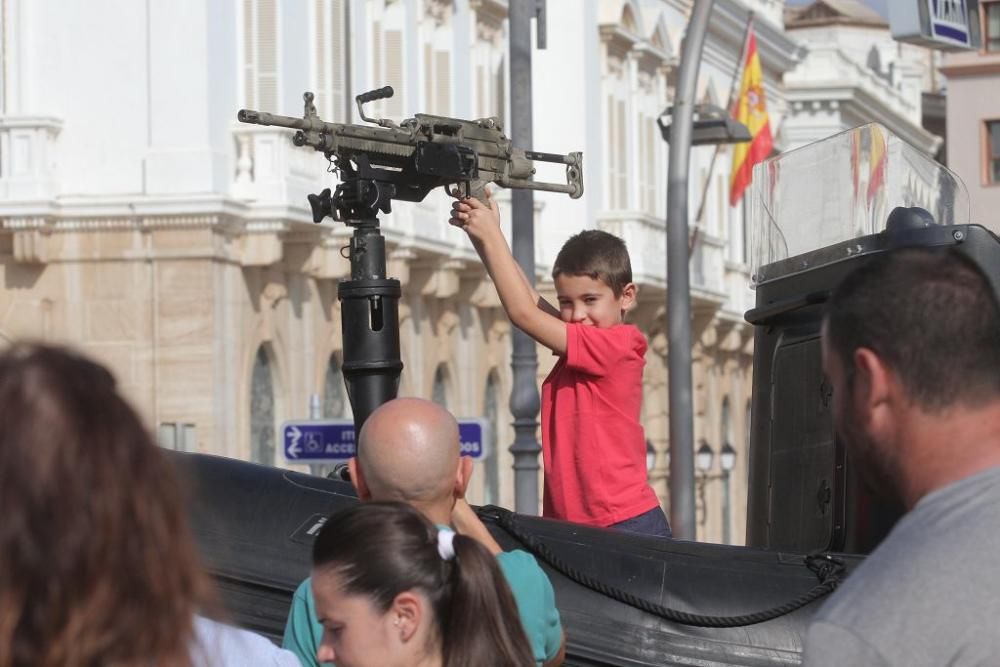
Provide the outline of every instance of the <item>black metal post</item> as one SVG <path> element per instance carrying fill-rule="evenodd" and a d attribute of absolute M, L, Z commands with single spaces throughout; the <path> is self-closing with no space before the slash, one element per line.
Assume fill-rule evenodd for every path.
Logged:
<path fill-rule="evenodd" d="M 696 524 L 694 494 L 694 456 L 690 282 L 688 260 L 688 177 L 692 132 L 693 111 L 697 77 L 703 45 L 713 0 L 696 0 L 683 44 L 671 126 L 671 140 L 669 145 L 667 203 L 667 289 L 669 400 L 670 480 L 670 522 L 675 538 L 693 540 L 696 536 Z"/>
<path fill-rule="evenodd" d="M 352 406 L 356 432 L 360 432 L 361 427 L 367 418 L 379 405 L 396 397 L 402 365 L 400 354 L 398 311 L 398 301 L 401 295 L 399 280 L 385 278 L 386 261 L 384 237 L 380 234 L 378 219 L 372 219 L 348 222 L 354 229 L 350 244 L 351 279 L 339 283 L 338 288 L 341 310 L 344 361 L 342 367 L 349 398 Z"/>
<path fill-rule="evenodd" d="M 524 514 L 538 514 L 538 455 L 541 449 L 536 437 L 540 401 L 537 383 L 537 354 L 535 341 L 514 327 L 512 338 L 512 366 L 513 383 L 509 407 L 514 418 L 515 438 L 510 450 L 514 457 L 515 485 L 515 511 Z M 513 144 L 529 151 L 532 147 L 532 135 L 531 18 L 536 10 L 536 0 L 509 0 L 509 21 L 511 136 Z M 532 191 L 528 189 L 512 189 L 512 253 L 527 277 L 534 285 L 535 273 L 534 250 L 534 212 Z"/>

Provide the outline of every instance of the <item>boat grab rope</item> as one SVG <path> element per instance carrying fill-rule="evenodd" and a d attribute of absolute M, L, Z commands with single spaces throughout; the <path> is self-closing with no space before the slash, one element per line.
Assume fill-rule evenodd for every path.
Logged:
<path fill-rule="evenodd" d="M 716 616 L 697 614 L 670 608 L 647 600 L 609 585 L 569 565 L 546 545 L 518 526 L 513 512 L 493 505 L 479 508 L 483 514 L 492 518 L 514 538 L 525 546 L 527 550 L 561 574 L 584 587 L 640 610 L 682 625 L 715 628 L 730 628 L 756 624 L 788 614 L 832 592 L 842 581 L 846 570 L 844 562 L 826 553 L 804 555 L 804 563 L 819 579 L 820 583 L 807 592 L 784 604 L 768 609 L 752 613 L 732 616 Z"/>

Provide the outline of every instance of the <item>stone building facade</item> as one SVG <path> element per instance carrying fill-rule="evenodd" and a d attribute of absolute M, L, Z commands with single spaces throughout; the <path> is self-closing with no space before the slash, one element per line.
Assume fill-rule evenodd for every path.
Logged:
<path fill-rule="evenodd" d="M 168 446 L 287 466 L 274 437 L 282 420 L 307 417 L 315 395 L 326 417 L 349 417 L 340 369 L 342 345 L 336 283 L 349 269 L 342 252 L 350 232 L 341 225 L 311 223 L 305 196 L 333 184 L 323 157 L 292 146 L 285 131 L 236 123 L 236 109 L 246 107 L 299 116 L 302 91 L 313 90 L 322 118 L 359 123 L 352 96 L 389 83 L 397 93 L 369 110 L 398 120 L 418 111 L 460 117 L 507 116 L 506 0 L 246 0 L 68 4 L 50 0 L 5 0 L 0 8 L 0 340 L 37 339 L 72 344 L 108 364 L 135 406 Z M 542 193 L 535 198 L 539 289 L 551 293 L 548 271 L 562 241 L 576 231 L 597 226 L 622 236 L 630 247 L 641 303 L 630 317 L 649 337 L 643 420 L 655 456 L 650 479 L 666 504 L 668 493 L 665 201 L 667 148 L 654 121 L 671 101 L 681 40 L 691 8 L 690 0 L 549 0 L 548 49 L 534 53 L 535 149 L 553 152 L 584 151 L 586 195 L 579 200 Z M 400 317 L 403 370 L 400 394 L 438 399 L 458 416 L 484 416 L 493 423 L 496 445 L 474 479 L 470 500 L 512 506 L 510 326 L 467 239 L 446 224 L 449 200 L 436 192 L 419 204 L 400 204 L 381 220 L 390 251 L 388 273 L 403 283 Z M 704 214 L 691 225 L 696 439 L 718 451 L 725 442 L 737 450 L 737 468 L 724 480 L 716 467 L 700 480 L 699 537 L 739 543 L 744 533 L 752 336 L 741 315 L 753 303 L 747 280 L 743 210 L 727 206 L 729 155 L 725 148 L 712 167 L 712 147 L 692 151 L 691 216 L 705 195 Z M 736 0 L 718 0 L 706 45 L 698 97 L 725 106 L 739 55 L 748 6 Z M 781 1 L 754 1 L 772 125 L 780 124 L 786 105 L 781 79 L 800 51 L 781 31 Z M 539 383 L 553 362 L 540 350 Z M 505 214 L 508 193 L 498 193 Z"/>

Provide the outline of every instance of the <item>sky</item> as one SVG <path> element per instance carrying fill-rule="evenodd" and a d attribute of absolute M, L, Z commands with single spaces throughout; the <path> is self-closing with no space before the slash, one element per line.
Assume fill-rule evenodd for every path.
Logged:
<path fill-rule="evenodd" d="M 873 9 L 877 12 L 888 21 L 888 4 L 889 0 L 863 0 L 863 4 Z M 786 5 L 793 6 L 797 6 L 810 4 L 815 0 L 786 0 Z"/>

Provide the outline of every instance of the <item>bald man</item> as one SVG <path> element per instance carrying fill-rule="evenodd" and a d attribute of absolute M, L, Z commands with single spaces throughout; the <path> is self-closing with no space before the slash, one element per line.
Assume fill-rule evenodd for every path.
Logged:
<path fill-rule="evenodd" d="M 361 501 L 407 501 L 438 526 L 451 526 L 458 532 L 476 538 L 494 553 L 514 595 L 525 631 L 531 643 L 537 665 L 559 665 L 564 659 L 565 641 L 551 583 L 531 555 L 523 551 L 503 552 L 464 499 L 472 471 L 472 460 L 461 456 L 458 425 L 453 416 L 435 403 L 423 399 L 401 398 L 383 404 L 368 417 L 358 436 L 358 457 L 349 461 L 351 478 Z M 284 636 L 283 647 L 295 653 L 305 667 L 319 667 L 317 653 L 324 629 L 317 619 L 311 581 L 307 578 L 295 592 Z"/>

